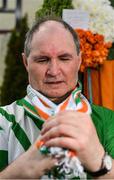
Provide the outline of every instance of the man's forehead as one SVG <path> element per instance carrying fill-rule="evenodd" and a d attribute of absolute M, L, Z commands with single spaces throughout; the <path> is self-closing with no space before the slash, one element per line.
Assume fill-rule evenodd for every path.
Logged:
<path fill-rule="evenodd" d="M 36 42 L 36 36 L 38 41 L 39 39 L 39 41 L 44 39 L 47 40 L 45 39 L 49 39 L 51 38 L 52 40 L 52 37 L 57 38 L 61 41 L 64 37 L 64 39 L 68 38 L 66 39 L 70 41 L 74 41 L 73 38 L 73 37 L 70 31 L 60 22 L 52 20 L 49 20 L 41 24 L 39 28 L 37 29 L 33 35 L 32 41 L 34 39 Z"/>
<path fill-rule="evenodd" d="M 70 31 L 66 28 L 64 26 L 61 22 L 51 20 L 44 22 L 40 27 L 34 34 L 32 40 L 31 45 L 32 47 L 34 43 L 38 48 L 39 45 L 39 48 L 37 49 L 46 48 L 48 47 L 48 52 L 50 49 L 51 53 L 56 54 L 56 49 L 60 49 L 61 52 L 64 49 L 68 48 L 69 46 L 73 48 L 75 48 L 75 44 L 73 38 L 73 37 Z"/>
<path fill-rule="evenodd" d="M 55 32 L 64 31 L 68 31 L 61 22 L 56 21 L 52 20 L 49 20 L 41 24 L 38 31 L 41 32 L 45 31 L 48 32 Z"/>

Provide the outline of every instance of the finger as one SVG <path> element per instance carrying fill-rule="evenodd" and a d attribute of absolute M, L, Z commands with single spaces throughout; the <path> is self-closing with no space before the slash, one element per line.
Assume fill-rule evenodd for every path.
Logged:
<path fill-rule="evenodd" d="M 42 136 L 45 132 L 50 131 L 48 130 L 53 128 L 53 127 L 58 125 L 59 124 L 70 124 L 68 125 L 72 124 L 70 125 L 75 126 L 79 124 L 81 123 L 79 122 L 83 123 L 81 122 L 83 117 L 83 119 L 85 118 L 85 114 L 83 113 L 77 113 L 74 111 L 75 112 L 71 111 L 70 112 L 66 112 L 65 114 L 63 113 L 59 114 L 51 119 L 51 120 L 44 123 L 43 128 L 41 132 Z"/>
<path fill-rule="evenodd" d="M 75 141 L 77 140 L 69 137 L 57 137 L 52 139 L 51 139 L 46 142 L 45 145 L 48 147 L 54 147 L 52 146 L 65 148 L 75 151 L 77 151 L 78 152 L 80 147 L 77 141 Z"/>
<path fill-rule="evenodd" d="M 58 160 L 54 158 L 50 157 L 52 156 L 48 157 L 49 156 L 46 157 L 45 155 L 45 159 L 44 157 L 40 162 L 40 168 L 39 166 L 39 162 L 38 160 L 37 164 L 34 165 L 38 168 L 35 170 L 39 171 L 40 174 L 38 175 L 40 176 L 44 175 L 47 171 L 51 170 L 58 162 Z"/>
<path fill-rule="evenodd" d="M 65 136 L 75 138 L 76 138 L 78 134 L 79 137 L 79 133 L 80 129 L 75 127 L 71 125 L 60 124 L 60 125 L 54 127 L 49 130 L 42 135 L 41 140 L 46 141 L 52 138 L 58 137 L 61 136 Z"/>
<path fill-rule="evenodd" d="M 48 129 L 52 129 L 53 127 L 58 125 L 59 123 L 57 119 L 56 121 L 56 117 L 54 118 L 49 121 L 44 123 L 41 131 L 41 135 L 42 135 L 46 132 L 50 130 Z"/>
<path fill-rule="evenodd" d="M 55 166 L 57 164 L 58 160 L 57 159 L 50 156 L 51 157 L 45 157 L 47 158 L 43 159 L 41 163 L 42 163 L 42 167 L 45 167 L 46 170 L 48 170 Z"/>

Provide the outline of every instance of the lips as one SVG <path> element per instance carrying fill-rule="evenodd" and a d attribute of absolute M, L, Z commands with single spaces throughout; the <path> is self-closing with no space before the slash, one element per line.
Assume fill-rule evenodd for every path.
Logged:
<path fill-rule="evenodd" d="M 45 83 L 49 85 L 59 85 L 65 82 L 63 81 L 46 81 Z"/>
<path fill-rule="evenodd" d="M 52 82 L 54 81 L 50 82 L 51 81 L 45 83 L 52 84 L 56 84 L 63 83 L 63 81 L 58 81 L 54 82 L 56 81 Z"/>

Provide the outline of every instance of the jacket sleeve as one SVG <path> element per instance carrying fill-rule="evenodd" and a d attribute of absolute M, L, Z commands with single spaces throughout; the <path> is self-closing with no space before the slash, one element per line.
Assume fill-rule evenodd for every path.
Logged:
<path fill-rule="evenodd" d="M 114 157 L 114 111 L 110 110 L 106 108 L 94 105 L 92 105 L 92 119 L 94 124 L 96 128 L 96 129 L 99 139 L 103 146 L 106 152 L 108 152 L 112 157 L 113 159 Z"/>
<path fill-rule="evenodd" d="M 8 139 L 9 139 L 8 137 L 10 124 L 7 119 L 7 113 L 5 113 L 5 110 L 1 108 L 0 109 L 0 171 L 5 168 L 8 164 Z"/>

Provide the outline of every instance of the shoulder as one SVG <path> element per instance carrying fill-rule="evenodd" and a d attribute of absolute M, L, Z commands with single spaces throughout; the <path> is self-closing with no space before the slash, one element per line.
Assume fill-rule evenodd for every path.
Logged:
<path fill-rule="evenodd" d="M 20 124 L 22 124 L 23 120 L 24 118 L 25 120 L 25 112 L 23 106 L 18 103 L 18 101 L 21 103 L 21 102 L 23 99 L 20 100 L 16 101 L 8 105 L 0 107 L 0 140 L 1 142 L 3 138 L 4 139 L 6 140 L 4 142 L 8 140 L 10 132 L 13 130 L 13 131 L 18 129 L 16 128 L 18 127 L 19 129 Z M 0 141 L 0 146 L 1 144 L 1 143 Z"/>
<path fill-rule="evenodd" d="M 107 108 L 95 105 L 92 104 L 91 107 L 92 111 L 91 118 L 92 116 L 92 120 L 97 130 L 101 132 L 102 130 L 102 132 L 104 131 L 106 132 L 109 128 L 110 130 L 110 132 L 112 128 L 114 133 L 114 111 L 111 110 Z"/>
<path fill-rule="evenodd" d="M 92 112 L 92 117 L 96 117 L 97 119 L 97 117 L 101 119 L 101 118 L 106 119 L 110 119 L 114 118 L 114 111 L 111 110 L 107 108 L 100 106 L 92 104 L 91 106 Z"/>
<path fill-rule="evenodd" d="M 106 126 L 106 125 L 111 123 L 112 124 L 114 125 L 114 111 L 111 110 L 107 108 L 100 106 L 92 104 L 91 106 L 92 112 L 91 116 L 93 121 L 96 126 L 102 125 Z"/>
<path fill-rule="evenodd" d="M 105 136 L 105 140 L 107 136 L 107 139 L 110 135 L 110 138 L 113 133 L 114 135 L 114 111 L 111 110 L 107 108 L 95 105 L 91 105 L 92 111 L 92 115 L 91 113 L 92 120 L 95 126 L 98 133 L 102 138 L 103 140 L 104 138 L 104 134 Z"/>
<path fill-rule="evenodd" d="M 92 110 L 103 111 L 107 111 L 114 112 L 114 111 L 108 108 L 101 106 L 93 104 L 91 104 L 91 106 Z"/>
<path fill-rule="evenodd" d="M 1 121 L 0 122 L 3 123 L 3 121 L 7 121 L 5 122 L 10 123 L 14 122 L 16 117 L 22 117 L 20 116 L 24 113 L 24 109 L 22 105 L 21 104 L 21 102 L 24 100 L 22 99 L 19 100 L 14 102 L 10 104 L 5 106 L 1 106 L 0 109 L 0 117 Z M 18 103 L 19 101 L 20 103 Z"/>

